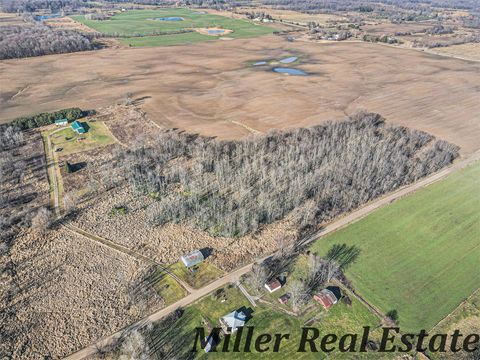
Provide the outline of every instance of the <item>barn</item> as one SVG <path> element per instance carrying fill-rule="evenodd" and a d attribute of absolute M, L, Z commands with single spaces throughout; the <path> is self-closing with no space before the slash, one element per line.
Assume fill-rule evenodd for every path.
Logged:
<path fill-rule="evenodd" d="M 313 296 L 314 300 L 321 304 L 325 309 L 326 310 L 330 309 L 333 305 L 337 303 L 338 299 L 332 291 L 327 289 L 323 289 L 318 293 Z"/>

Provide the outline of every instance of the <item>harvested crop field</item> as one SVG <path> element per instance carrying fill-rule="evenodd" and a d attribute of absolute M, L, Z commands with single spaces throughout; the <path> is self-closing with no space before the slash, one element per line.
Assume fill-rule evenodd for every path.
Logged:
<path fill-rule="evenodd" d="M 118 330 L 141 317 L 148 311 L 163 306 L 163 299 L 159 297 L 153 288 L 142 288 L 141 295 L 135 290 L 142 281 L 142 270 L 146 265 L 126 255 L 97 244 L 62 228 L 50 231 L 43 235 L 32 231 L 26 231 L 17 237 L 7 256 L 0 257 L 0 265 L 8 271 L 2 272 L 0 292 L 2 300 L 0 304 L 0 313 L 2 317 L 2 341 L 0 345 L 0 353 L 13 358 L 32 359 L 61 358 L 103 336 Z M 142 305 L 148 304 L 149 310 Z M 142 296 L 142 302 L 137 297 Z"/>
<path fill-rule="evenodd" d="M 205 43 L 165 48 L 106 49 L 94 52 L 59 55 L 0 62 L 0 76 L 4 79 L 0 105 L 0 121 L 6 121 L 15 117 L 30 114 L 33 107 L 38 112 L 74 106 L 96 108 L 124 101 L 126 93 L 131 93 L 137 98 L 146 98 L 142 107 L 152 120 L 162 125 L 222 138 L 238 138 L 249 134 L 251 129 L 264 132 L 272 128 L 287 128 L 313 125 L 328 120 L 343 119 L 345 115 L 363 109 L 380 113 L 391 122 L 425 131 L 460 146 L 463 154 L 470 153 L 480 148 L 480 103 L 479 98 L 480 64 L 416 51 L 366 43 L 348 42 L 329 44 L 316 44 L 301 42 L 287 42 L 282 37 L 266 36 L 261 38 Z M 300 55 L 302 61 L 297 67 L 311 75 L 303 77 L 294 77 L 248 66 L 259 59 L 281 58 Z"/>
<path fill-rule="evenodd" d="M 445 47 L 436 48 L 428 50 L 431 52 L 446 56 L 458 57 L 458 58 L 470 60 L 475 61 L 480 61 L 480 43 L 467 43 L 469 44 L 464 44 Z"/>

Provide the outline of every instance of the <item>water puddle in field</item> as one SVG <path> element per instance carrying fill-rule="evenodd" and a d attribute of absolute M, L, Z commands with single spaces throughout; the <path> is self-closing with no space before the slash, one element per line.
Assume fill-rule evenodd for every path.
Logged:
<path fill-rule="evenodd" d="M 274 72 L 280 73 L 297 76 L 305 76 L 309 75 L 305 72 L 301 70 L 293 68 L 288 68 L 278 67 L 273 69 Z"/>
<path fill-rule="evenodd" d="M 54 14 L 44 15 L 41 15 L 35 16 L 35 20 L 40 21 L 42 21 L 55 18 L 59 18 L 62 16 L 58 13 Z"/>
<path fill-rule="evenodd" d="M 163 17 L 161 18 L 156 18 L 153 20 L 162 21 L 181 21 L 185 20 L 181 17 Z"/>
<path fill-rule="evenodd" d="M 207 32 L 210 35 L 215 35 L 224 34 L 225 32 L 225 30 L 221 29 L 208 29 Z"/>
<path fill-rule="evenodd" d="M 284 64 L 288 64 L 294 62 L 299 58 L 297 57 L 287 57 L 289 58 L 285 58 L 281 60 L 279 61 Z"/>
<path fill-rule="evenodd" d="M 253 62 L 253 66 L 256 66 L 265 65 L 268 63 L 265 61 L 259 61 L 254 63 Z"/>

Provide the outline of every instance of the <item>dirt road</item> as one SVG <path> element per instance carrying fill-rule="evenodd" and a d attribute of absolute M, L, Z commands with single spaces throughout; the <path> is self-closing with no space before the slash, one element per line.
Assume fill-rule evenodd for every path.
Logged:
<path fill-rule="evenodd" d="M 361 219 L 375 210 L 394 201 L 414 192 L 426 186 L 438 181 L 476 161 L 480 160 L 480 151 L 478 151 L 465 159 L 461 159 L 450 166 L 430 176 L 378 199 L 325 226 L 322 230 L 303 240 L 307 244 L 314 241 L 321 237 L 338 230 L 352 223 Z M 235 282 L 243 275 L 247 273 L 252 269 L 253 262 L 240 268 L 220 278 L 200 289 L 192 291 L 189 295 L 173 304 L 156 312 L 145 318 L 133 324 L 128 327 L 100 340 L 96 343 L 89 346 L 69 356 L 64 359 L 71 360 L 78 360 L 83 359 L 96 353 L 98 347 L 114 343 L 115 340 L 119 339 L 124 331 L 136 328 L 161 319 L 181 307 L 184 307 L 200 299 L 214 290 L 229 283 Z M 259 261 L 263 260 L 269 256 L 257 260 Z"/>
<path fill-rule="evenodd" d="M 46 149 L 47 169 L 47 173 L 49 177 L 53 194 L 53 204 L 55 215 L 58 216 L 60 211 L 59 206 L 59 189 L 57 175 L 56 163 L 56 159 L 50 136 L 64 129 L 63 127 L 48 134 L 44 137 L 44 141 L 46 141 Z"/>

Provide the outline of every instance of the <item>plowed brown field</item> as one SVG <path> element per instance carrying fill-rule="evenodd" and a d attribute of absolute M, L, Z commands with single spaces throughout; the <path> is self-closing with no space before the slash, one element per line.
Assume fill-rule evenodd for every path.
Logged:
<path fill-rule="evenodd" d="M 392 122 L 423 130 L 461 146 L 461 151 L 466 154 L 480 148 L 480 64 L 416 51 L 365 43 L 347 42 L 328 44 L 316 44 L 304 42 L 287 42 L 282 37 L 266 36 L 261 38 L 218 42 L 210 42 L 186 46 L 143 48 L 121 48 L 0 62 L 1 93 L 0 100 L 0 121 L 6 121 L 15 117 L 73 106 L 95 108 L 124 101 L 126 93 L 133 93 L 134 98 L 145 98 L 142 107 L 152 119 L 159 124 L 223 138 L 234 138 L 246 135 L 253 130 L 264 131 L 270 129 L 313 125 L 328 120 L 340 119 L 360 108 L 380 113 Z M 274 73 L 268 69 L 250 66 L 251 62 L 267 59 L 278 59 L 287 56 L 299 56 L 301 61 L 290 65 L 308 72 L 310 76 L 291 76 Z"/>

